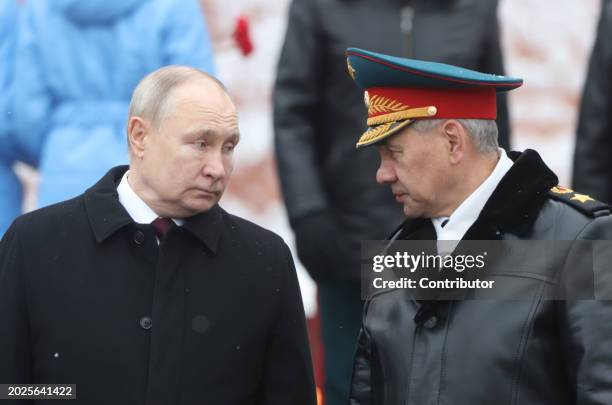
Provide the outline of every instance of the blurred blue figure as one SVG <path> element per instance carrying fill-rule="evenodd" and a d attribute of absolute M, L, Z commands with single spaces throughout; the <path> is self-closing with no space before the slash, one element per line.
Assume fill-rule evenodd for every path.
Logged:
<path fill-rule="evenodd" d="M 11 131 L 12 123 L 12 114 L 10 105 L 11 95 L 9 84 L 12 82 L 16 35 L 16 22 L 18 18 L 18 7 L 17 0 L 5 0 L 0 2 L 0 237 L 2 236 L 14 218 L 21 212 L 22 200 L 22 188 L 21 183 L 12 169 L 16 152 L 12 143 Z"/>
<path fill-rule="evenodd" d="M 197 0 L 29 0 L 24 8 L 23 22 L 20 26 L 19 44 L 16 56 L 15 91 L 15 132 L 19 146 L 26 158 L 39 165 L 41 180 L 39 191 L 39 207 L 76 196 L 89 186 L 94 184 L 110 167 L 128 162 L 125 126 L 131 92 L 141 78 L 164 65 L 177 64 L 194 66 L 214 75 L 212 51 L 203 16 Z"/>

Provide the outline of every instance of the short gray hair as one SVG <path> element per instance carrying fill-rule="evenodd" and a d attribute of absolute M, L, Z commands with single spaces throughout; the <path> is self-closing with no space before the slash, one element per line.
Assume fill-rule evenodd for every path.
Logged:
<path fill-rule="evenodd" d="M 175 65 L 169 65 L 153 72 L 144 77 L 138 84 L 134 90 L 129 107 L 128 122 L 133 117 L 137 116 L 149 120 L 155 128 L 159 128 L 161 124 L 168 114 L 171 106 L 169 102 L 170 96 L 173 90 L 191 79 L 198 78 L 208 79 L 215 83 L 224 91 L 226 91 L 225 86 L 217 79 L 205 72 L 194 67 Z"/>
<path fill-rule="evenodd" d="M 477 149 L 481 153 L 489 153 L 497 150 L 499 146 L 498 143 L 498 128 L 496 122 L 493 120 L 477 119 L 458 119 L 457 121 L 465 128 L 473 141 Z M 409 126 L 419 133 L 428 132 L 445 121 L 444 119 L 418 119 Z"/>

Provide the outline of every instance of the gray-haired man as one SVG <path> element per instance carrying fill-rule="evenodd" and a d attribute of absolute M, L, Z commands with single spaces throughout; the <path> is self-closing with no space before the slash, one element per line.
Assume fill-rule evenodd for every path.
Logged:
<path fill-rule="evenodd" d="M 498 248 L 509 246 L 526 248 L 507 256 L 491 255 L 480 270 L 420 266 L 414 273 L 420 289 L 392 281 L 385 288 L 369 290 L 355 359 L 350 403 L 355 405 L 464 404 L 492 405 L 503 403 L 532 405 L 612 403 L 612 350 L 607 342 L 612 334 L 612 305 L 610 259 L 593 254 L 612 237 L 612 218 L 609 206 L 580 193 L 558 186 L 558 179 L 535 151 L 507 152 L 497 147 L 495 93 L 520 87 L 522 79 L 491 75 L 443 64 L 394 57 L 358 49 L 347 50 L 349 72 L 366 95 L 369 129 L 358 139 L 357 148 L 373 145 L 379 150 L 380 164 L 375 176 L 378 182 L 389 186 L 408 219 L 397 229 L 385 246 L 386 251 L 404 249 L 404 253 L 432 239 L 432 252 L 458 260 L 475 251 L 485 256 L 490 245 L 496 248 L 491 252 L 512 253 Z M 480 279 L 502 286 L 493 293 L 478 291 Z"/>

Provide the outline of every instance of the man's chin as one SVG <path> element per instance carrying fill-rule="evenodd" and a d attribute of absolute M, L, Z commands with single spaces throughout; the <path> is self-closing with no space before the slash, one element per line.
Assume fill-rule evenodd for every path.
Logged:
<path fill-rule="evenodd" d="M 185 207 L 195 215 L 199 213 L 205 212 L 209 210 L 217 204 L 218 200 L 219 199 L 216 199 L 212 200 L 207 200 L 203 201 L 201 200 L 195 201 L 190 204 L 189 204 Z"/>
<path fill-rule="evenodd" d="M 413 207 L 408 206 L 404 204 L 403 209 L 403 210 L 405 217 L 411 219 L 420 218 L 423 216 L 421 212 Z"/>
<path fill-rule="evenodd" d="M 181 202 L 182 209 L 189 215 L 186 216 L 191 216 L 199 214 L 208 211 L 215 206 L 218 202 L 219 198 L 212 198 L 209 196 L 200 196 L 196 197 L 191 197 L 188 199 L 183 199 Z"/>

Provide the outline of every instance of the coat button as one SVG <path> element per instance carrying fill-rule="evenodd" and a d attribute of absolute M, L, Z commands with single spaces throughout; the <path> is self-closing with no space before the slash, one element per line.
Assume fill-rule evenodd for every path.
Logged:
<path fill-rule="evenodd" d="M 151 317 L 147 316 L 144 316 L 140 318 L 139 323 L 142 328 L 146 330 L 147 330 L 151 329 L 152 325 L 152 321 Z"/>
<path fill-rule="evenodd" d="M 430 329 L 434 328 L 437 324 L 437 318 L 436 316 L 432 316 L 426 320 L 423 325 L 425 328 Z"/>
<path fill-rule="evenodd" d="M 134 237 L 134 242 L 139 245 L 140 245 L 144 242 L 145 238 L 145 236 L 143 232 L 139 230 L 140 231 L 135 232 Z"/>

